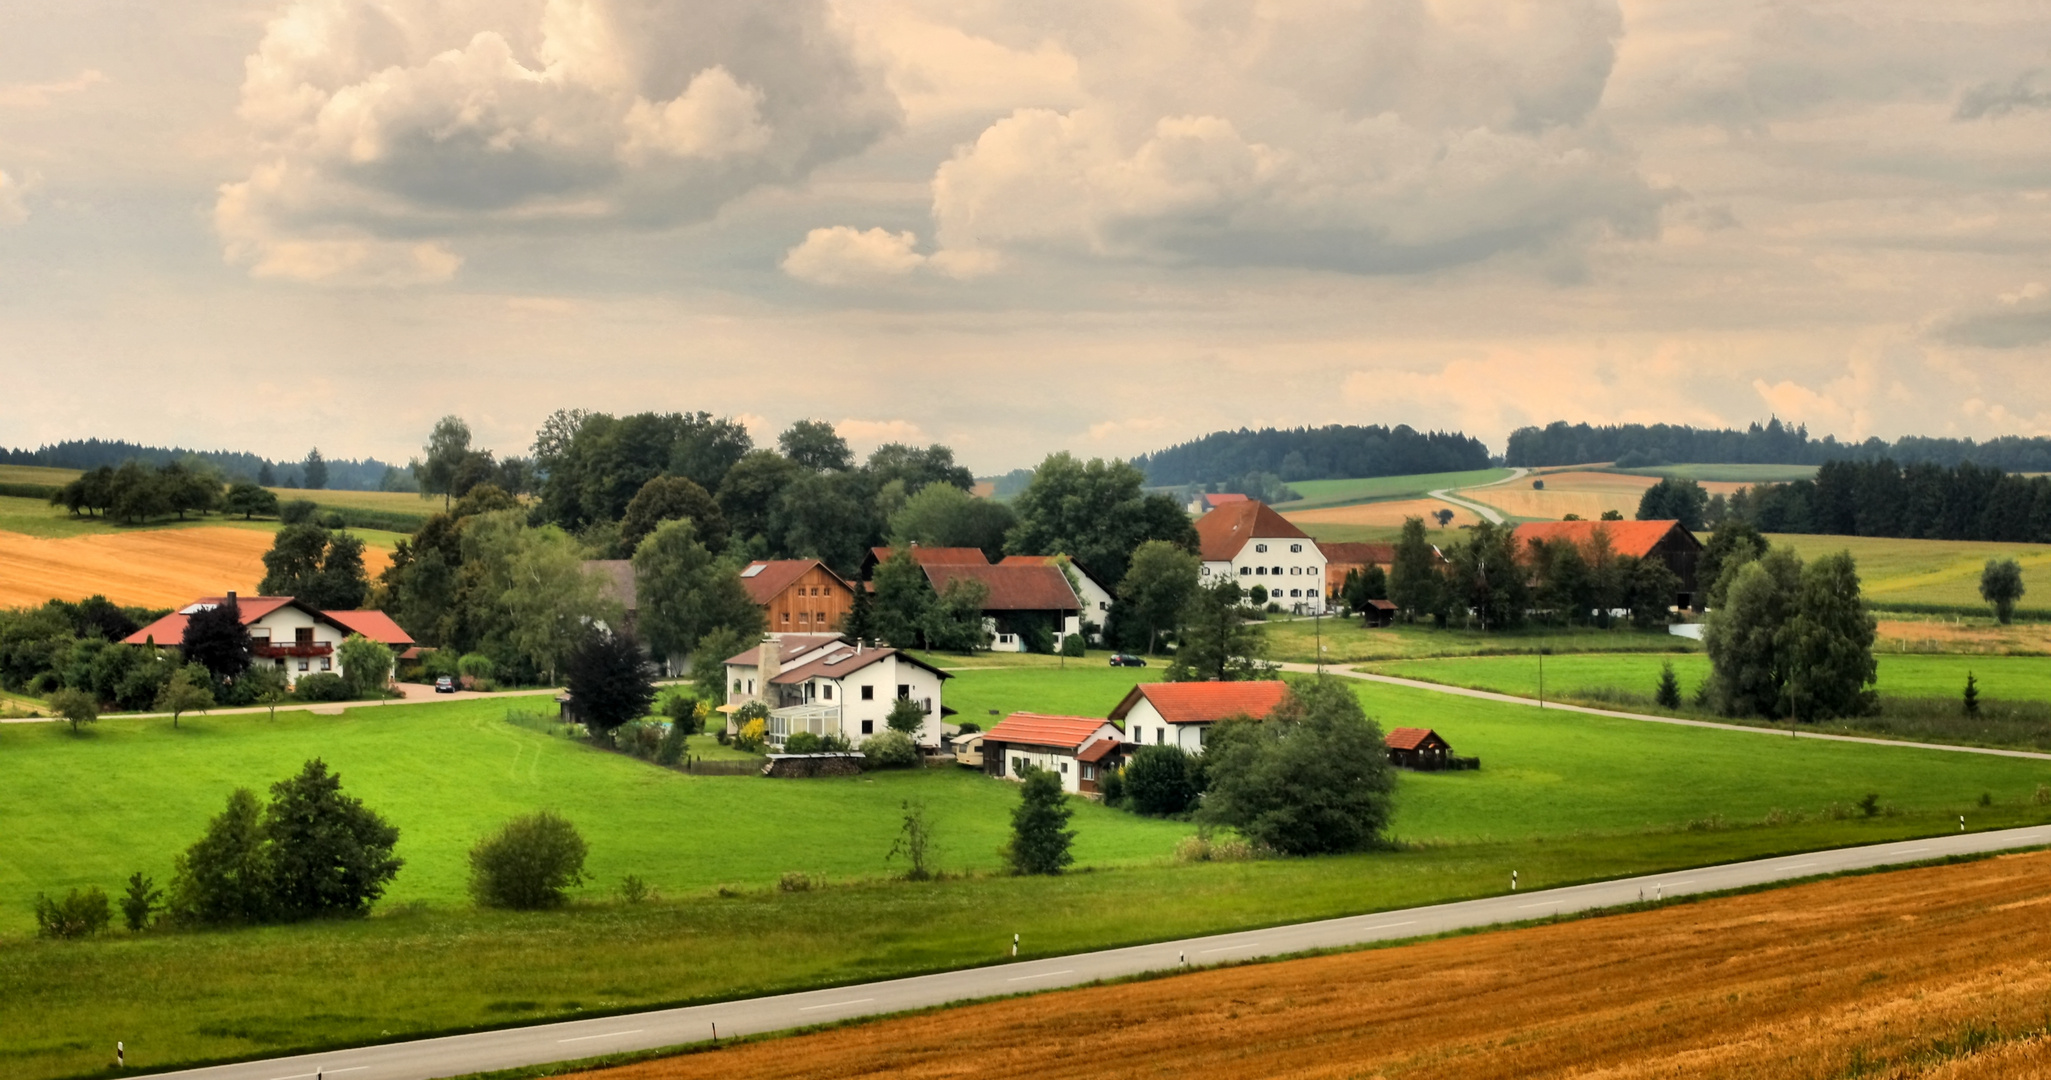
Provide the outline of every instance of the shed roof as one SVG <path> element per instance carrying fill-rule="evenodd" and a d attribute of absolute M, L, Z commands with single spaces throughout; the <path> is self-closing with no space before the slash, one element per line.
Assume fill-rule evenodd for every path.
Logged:
<path fill-rule="evenodd" d="M 1121 740 L 1107 737 L 1098 739 L 1086 745 L 1077 756 L 1078 760 L 1085 763 L 1097 763 L 1120 752 L 1125 745 Z"/>
<path fill-rule="evenodd" d="M 1247 543 L 1254 539 L 1311 539 L 1308 535 L 1262 502 L 1247 500 L 1213 509 L 1194 523 L 1199 537 L 1201 558 L 1207 561 L 1228 561 L 1235 557 Z"/>
<path fill-rule="evenodd" d="M 1319 548 L 1329 564 L 1376 565 L 1391 565 L 1394 560 L 1395 544 L 1370 542 L 1319 542 Z"/>
<path fill-rule="evenodd" d="M 983 611 L 1081 611 L 1081 606 L 1074 589 L 1059 568 L 1051 565 L 989 564 L 929 564 L 924 566 L 925 573 L 936 592 L 943 592 L 951 581 L 964 578 L 979 581 L 987 587 L 988 595 L 983 605 Z"/>
<path fill-rule="evenodd" d="M 1514 538 L 1520 550 L 1533 542 L 1569 541 L 1582 548 L 1591 545 L 1598 530 L 1607 533 L 1612 551 L 1617 554 L 1642 558 L 1673 534 L 1678 533 L 1684 545 L 1699 548 L 1701 543 L 1676 520 L 1622 521 L 1584 521 L 1529 522 L 1516 526 Z"/>
<path fill-rule="evenodd" d="M 1110 714 L 1111 720 L 1124 720 L 1143 697 L 1147 700 L 1168 723 L 1211 723 L 1237 716 L 1263 718 L 1271 714 L 1287 695 L 1287 685 L 1279 680 L 1230 682 L 1141 683 L 1136 685 Z"/>
<path fill-rule="evenodd" d="M 1103 719 L 1064 716 L 1057 716 L 1021 712 L 1010 715 L 986 733 L 986 742 L 1055 747 L 1073 749 L 1085 746 L 1108 724 Z"/>
<path fill-rule="evenodd" d="M 769 604 L 814 567 L 820 568 L 835 584 L 852 591 L 845 581 L 817 559 L 791 559 L 787 560 L 759 560 L 751 563 L 741 571 L 742 586 L 757 606 Z"/>
<path fill-rule="evenodd" d="M 1445 747 L 1449 744 L 1432 729 L 1403 727 L 1391 730 L 1385 737 L 1385 743 L 1390 749 L 1413 750 L 1422 748 L 1433 742 Z"/>
<path fill-rule="evenodd" d="M 953 676 L 909 654 L 889 647 L 873 648 L 850 646 L 831 650 L 824 655 L 772 677 L 770 681 L 776 684 L 796 684 L 818 677 L 840 679 L 894 655 L 902 661 L 927 669 L 943 680 Z"/>

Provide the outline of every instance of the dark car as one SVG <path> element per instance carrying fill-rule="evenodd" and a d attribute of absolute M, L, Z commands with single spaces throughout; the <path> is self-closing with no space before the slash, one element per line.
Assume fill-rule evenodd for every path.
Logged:
<path fill-rule="evenodd" d="M 1147 663 L 1144 658 L 1122 653 L 1116 653 L 1111 656 L 1109 662 L 1110 666 L 1119 667 L 1146 667 Z"/>
<path fill-rule="evenodd" d="M 453 678 L 445 675 L 437 678 L 434 685 L 434 692 L 439 693 L 456 693 L 458 688 Z"/>

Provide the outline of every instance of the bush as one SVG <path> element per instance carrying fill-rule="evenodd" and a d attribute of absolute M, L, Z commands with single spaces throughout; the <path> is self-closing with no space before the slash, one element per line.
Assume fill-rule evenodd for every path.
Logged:
<path fill-rule="evenodd" d="M 886 725 L 890 730 L 903 733 L 909 737 L 915 738 L 924 726 L 927 714 L 917 702 L 907 696 L 896 700 L 892 705 L 886 717 Z"/>
<path fill-rule="evenodd" d="M 1110 807 L 1118 807 L 1125 804 L 1127 796 L 1124 769 L 1106 771 L 1101 774 L 1099 789 L 1103 804 Z"/>
<path fill-rule="evenodd" d="M 1086 655 L 1086 643 L 1082 634 L 1071 634 L 1063 637 L 1060 653 L 1063 657 L 1079 658 Z"/>
<path fill-rule="evenodd" d="M 40 892 L 35 899 L 35 912 L 39 936 L 58 939 L 74 939 L 87 937 L 104 930 L 111 920 L 111 909 L 106 894 L 96 886 L 83 890 L 72 888 L 62 900 L 52 901 Z"/>
<path fill-rule="evenodd" d="M 662 700 L 661 708 L 662 714 L 667 717 L 687 735 L 703 733 L 706 711 L 701 711 L 697 700 L 689 695 L 678 693 L 671 693 Z"/>
<path fill-rule="evenodd" d="M 1151 745 L 1137 749 L 1123 772 L 1123 793 L 1132 810 L 1143 815 L 1164 816 L 1186 813 L 1194 804 L 1201 790 L 1191 756 L 1177 746 Z"/>
<path fill-rule="evenodd" d="M 295 499 L 281 503 L 278 510 L 280 522 L 286 525 L 313 523 L 319 509 L 317 504 L 309 500 Z"/>
<path fill-rule="evenodd" d="M 734 748 L 751 753 L 760 753 L 764 750 L 766 741 L 766 721 L 758 718 L 747 721 L 733 739 Z"/>
<path fill-rule="evenodd" d="M 1003 853 L 1013 874 L 1057 874 L 1074 860 L 1070 848 L 1075 832 L 1065 828 L 1073 812 L 1066 804 L 1066 796 L 1057 775 L 1043 769 L 1028 770 L 1021 784 L 1021 804 L 1013 811 L 1013 836 Z"/>
<path fill-rule="evenodd" d="M 635 875 L 628 875 L 621 880 L 618 892 L 621 900 L 630 905 L 637 905 L 655 897 L 656 893 L 644 880 Z"/>
<path fill-rule="evenodd" d="M 914 767 L 919 763 L 919 751 L 908 735 L 895 730 L 878 733 L 861 743 L 865 767 L 873 769 Z"/>
<path fill-rule="evenodd" d="M 169 903 L 170 914 L 176 922 L 189 925 L 212 926 L 262 922 L 269 913 L 268 867 L 263 843 L 261 815 L 255 794 L 245 787 L 233 791 L 223 812 L 211 820 L 203 836 L 175 860 Z"/>
<path fill-rule="evenodd" d="M 612 735 L 612 743 L 614 747 L 624 753 L 642 760 L 655 760 L 659 755 L 665 729 L 660 725 L 643 721 L 634 721 L 616 728 Z"/>
<path fill-rule="evenodd" d="M 349 700 L 351 696 L 348 686 L 341 676 L 332 672 L 315 672 L 301 677 L 297 682 L 293 694 L 296 699 L 303 702 L 340 702 Z"/>
<path fill-rule="evenodd" d="M 1176 861 L 1186 863 L 1205 862 L 1244 861 L 1259 857 L 1259 850 L 1242 838 L 1234 837 L 1215 839 L 1208 828 L 1203 828 L 1195 835 L 1187 837 L 1177 843 L 1175 851 Z"/>
<path fill-rule="evenodd" d="M 821 752 L 823 739 L 818 735 L 810 732 L 798 732 L 786 738 L 783 752 L 793 754 L 808 754 Z"/>
<path fill-rule="evenodd" d="M 157 908 L 161 906 L 162 891 L 155 888 L 153 880 L 140 872 L 135 872 L 129 880 L 121 904 L 125 924 L 131 932 L 139 932 L 147 928 L 152 922 Z"/>
<path fill-rule="evenodd" d="M 782 874 L 778 882 L 778 888 L 780 892 L 792 893 L 809 891 L 813 888 L 814 882 L 811 876 L 802 872 L 793 871 Z"/>
<path fill-rule="evenodd" d="M 490 657 L 480 653 L 469 653 L 462 656 L 456 660 L 454 674 L 462 678 L 473 680 L 490 680 L 496 676 L 496 665 Z"/>
<path fill-rule="evenodd" d="M 573 824 L 554 812 L 545 810 L 513 819 L 497 832 L 479 842 L 470 852 L 470 892 L 480 905 L 521 910 L 535 910 L 560 906 L 566 899 L 565 890 L 586 880 L 583 867 L 589 850 Z"/>
<path fill-rule="evenodd" d="M 1297 685 L 1269 722 L 1228 721 L 1216 726 L 1205 755 L 1209 782 L 1202 813 L 1207 820 L 1234 828 L 1255 845 L 1293 856 L 1359 850 L 1379 841 L 1392 812 L 1395 783 L 1380 728 L 1365 716 L 1354 692 L 1335 679 Z"/>
<path fill-rule="evenodd" d="M 654 759 L 658 765 L 673 766 L 681 762 L 685 753 L 687 732 L 683 722 L 672 720 L 668 725 L 662 738 L 655 752 Z"/>

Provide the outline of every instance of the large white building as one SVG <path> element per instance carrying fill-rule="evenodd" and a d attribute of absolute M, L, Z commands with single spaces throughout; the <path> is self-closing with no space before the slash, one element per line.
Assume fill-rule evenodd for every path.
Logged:
<path fill-rule="evenodd" d="M 161 618 L 124 639 L 127 644 L 169 649 L 180 647 L 190 616 L 232 603 L 251 639 L 254 663 L 275 665 L 293 686 L 305 675 L 322 672 L 344 675 L 338 646 L 351 635 L 360 635 L 390 647 L 396 659 L 414 645 L 409 635 L 383 612 L 372 610 L 319 610 L 290 597 L 239 597 L 232 591 L 224 597 L 203 597 Z"/>
<path fill-rule="evenodd" d="M 942 682 L 951 676 L 897 649 L 864 646 L 837 635 L 779 635 L 725 661 L 727 703 L 723 708 L 731 729 L 733 712 L 753 700 L 768 706 L 767 742 L 780 749 L 789 737 L 800 732 L 839 736 L 858 749 L 864 740 L 887 729 L 886 718 L 897 699 L 910 699 L 921 707 L 925 719 L 914 739 L 921 747 L 938 748 L 943 740 Z"/>
<path fill-rule="evenodd" d="M 1237 580 L 1243 589 L 1264 586 L 1270 601 L 1301 615 L 1324 612 L 1326 560 L 1313 539 L 1262 502 L 1248 501 L 1224 505 L 1207 513 L 1194 524 L 1199 536 L 1202 583 L 1212 586 L 1224 580 Z"/>
<path fill-rule="evenodd" d="M 1209 728 L 1217 723 L 1236 717 L 1267 719 L 1287 696 L 1287 685 L 1279 680 L 1160 683 L 1138 683 L 1110 714 L 1109 720 L 1124 723 L 1124 739 L 1135 748 L 1146 745 L 1171 745 L 1195 755 L 1204 752 Z"/>

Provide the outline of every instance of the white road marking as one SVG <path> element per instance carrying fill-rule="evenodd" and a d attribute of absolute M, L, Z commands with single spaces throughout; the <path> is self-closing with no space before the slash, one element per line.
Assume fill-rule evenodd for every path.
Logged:
<path fill-rule="evenodd" d="M 873 1002 L 875 998 L 865 998 L 846 1001 L 802 1007 L 797 1011 L 812 1011 Z"/>
<path fill-rule="evenodd" d="M 1894 854 L 1903 854 L 1920 852 L 1930 850 L 1927 846 L 1921 847 L 1901 849 L 1896 849 Z"/>
<path fill-rule="evenodd" d="M 1073 974 L 1073 968 L 1059 971 L 1048 972 L 1024 976 L 1014 977 L 1006 981 L 1023 981 L 1057 976 L 1069 974 Z"/>
<path fill-rule="evenodd" d="M 558 1040 L 558 1043 L 569 1043 L 630 1035 L 642 1033 L 642 1029 L 629 1030 L 584 1036 Z"/>
<path fill-rule="evenodd" d="M 1200 955 L 1228 951 L 1257 947 L 1260 942 L 1250 942 L 1243 944 L 1219 947 L 1200 951 Z"/>
<path fill-rule="evenodd" d="M 1815 862 L 1803 862 L 1805 863 L 1784 864 L 1779 868 L 1784 870 L 1811 867 L 1819 864 Z"/>
<path fill-rule="evenodd" d="M 1415 919 L 1410 921 L 1382 924 L 1361 928 L 1364 931 L 1379 930 L 1404 926 L 1415 925 Z"/>
<path fill-rule="evenodd" d="M 1556 906 L 1565 902 L 1562 900 L 1553 900 L 1544 902 L 1520 905 L 1519 909 L 1525 909 L 1550 906 Z"/>
<path fill-rule="evenodd" d="M 337 1069 L 324 1069 L 317 1073 L 297 1074 L 293 1076 L 276 1078 L 272 1080 L 304 1080 L 304 1078 L 315 1077 L 324 1073 L 331 1072 L 336 1074 L 368 1069 L 368 1066 L 360 1066 Z"/>
<path fill-rule="evenodd" d="M 1683 881 L 1673 882 L 1666 882 L 1658 883 L 1659 887 L 1663 888 L 1670 885 L 1671 886 L 1678 887 L 1683 885 L 1692 884 L 1694 879 L 1688 879 Z"/>

